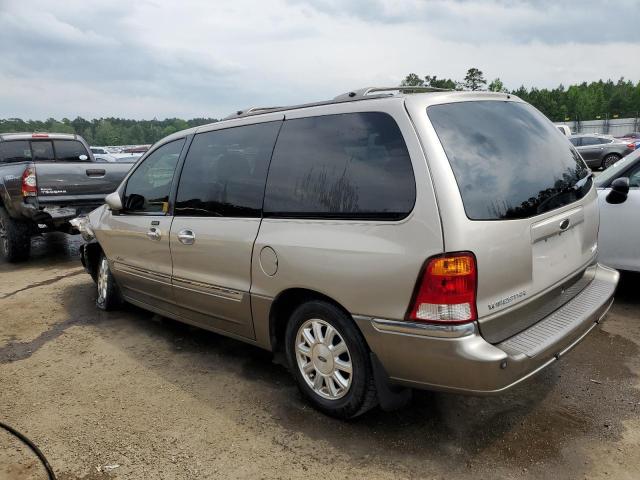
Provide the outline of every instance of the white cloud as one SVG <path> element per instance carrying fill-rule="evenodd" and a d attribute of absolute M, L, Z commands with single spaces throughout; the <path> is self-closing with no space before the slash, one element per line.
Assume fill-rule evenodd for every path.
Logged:
<path fill-rule="evenodd" d="M 623 76 L 637 81 L 640 77 L 640 64 L 631 60 L 640 50 L 637 27 L 625 31 L 625 13 L 635 2 L 619 0 L 612 9 L 594 1 L 543 2 L 420 0 L 280 0 L 182 1 L 69 0 L 62 3 L 51 0 L 0 0 L 0 117 L 44 118 L 82 115 L 89 118 L 107 116 L 142 118 L 221 116 L 250 105 L 278 105 L 326 99 L 353 88 L 377 84 L 395 84 L 409 72 L 461 79 L 469 66 L 482 69 L 489 80 L 499 76 L 510 89 L 520 85 L 546 87 Z M 617 17 L 616 29 L 607 27 Z M 602 33 L 595 27 L 602 23 Z"/>

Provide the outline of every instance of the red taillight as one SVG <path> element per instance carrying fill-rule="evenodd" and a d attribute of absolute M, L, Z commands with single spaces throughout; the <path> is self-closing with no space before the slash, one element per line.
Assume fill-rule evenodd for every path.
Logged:
<path fill-rule="evenodd" d="M 22 195 L 25 197 L 33 196 L 37 196 L 37 184 L 35 166 L 28 166 L 25 170 L 22 175 Z"/>
<path fill-rule="evenodd" d="M 633 150 L 635 150 L 636 146 L 636 144 L 634 143 L 629 143 L 628 142 L 627 147 Z"/>
<path fill-rule="evenodd" d="M 477 319 L 476 298 L 477 270 L 475 256 L 469 252 L 461 252 L 448 254 L 428 260 L 421 277 L 418 281 L 413 301 L 408 314 L 408 320 L 416 321 L 446 323 L 466 323 Z"/>

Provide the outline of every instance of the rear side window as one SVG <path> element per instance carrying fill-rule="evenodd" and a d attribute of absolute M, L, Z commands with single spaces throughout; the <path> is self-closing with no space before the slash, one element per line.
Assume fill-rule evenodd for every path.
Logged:
<path fill-rule="evenodd" d="M 390 115 L 380 112 L 361 112 L 286 120 L 279 135 L 269 171 L 264 204 L 264 216 L 345 219 L 369 219 L 394 220 L 404 218 L 413 208 L 416 196 L 415 180 L 409 154 L 399 127 Z"/>
<path fill-rule="evenodd" d="M 29 142 L 20 140 L 21 141 L 12 141 L 0 142 L 0 163 L 13 163 L 17 162 L 30 161 L 32 157 Z"/>
<path fill-rule="evenodd" d="M 587 146 L 598 145 L 603 143 L 603 139 L 596 137 L 583 137 L 582 140 L 581 146 Z"/>
<path fill-rule="evenodd" d="M 53 146 L 51 141 L 32 141 L 31 144 L 32 153 L 34 161 L 54 161 L 54 155 Z"/>
<path fill-rule="evenodd" d="M 189 149 L 181 175 L 175 208 L 175 215 L 186 216 L 230 217 L 260 217 L 268 166 L 281 122 L 270 122 L 202 133 L 196 135 Z"/>
<path fill-rule="evenodd" d="M 457 182 L 467 216 L 473 220 L 490 220 L 527 218 L 565 205 L 583 197 L 591 187 L 592 183 L 589 171 L 579 155 L 565 139 L 558 135 L 554 125 L 531 105 L 518 102 L 488 101 L 474 101 L 428 106 L 428 115 L 444 148 Z"/>
<path fill-rule="evenodd" d="M 70 162 L 89 161 L 89 156 L 87 150 L 81 142 L 74 140 L 54 140 L 54 144 L 56 159 L 57 161 L 66 162 Z M 88 157 L 82 161 L 79 157 L 83 155 Z"/>

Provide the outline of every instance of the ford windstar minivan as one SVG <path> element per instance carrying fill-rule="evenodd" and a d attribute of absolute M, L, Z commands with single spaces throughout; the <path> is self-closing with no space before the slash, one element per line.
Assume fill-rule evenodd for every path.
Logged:
<path fill-rule="evenodd" d="M 281 108 L 247 109 L 219 122 L 175 133 L 157 143 L 139 160 L 114 194 L 80 224 L 90 242 L 82 248 L 82 261 L 97 283 L 97 307 L 111 310 L 123 300 L 159 314 L 284 354 L 303 396 L 321 411 L 344 419 L 356 416 L 379 404 L 384 410 L 402 405 L 412 388 L 481 394 L 501 392 L 527 379 L 565 354 L 595 328 L 610 307 L 619 273 L 597 263 L 598 208 L 592 174 L 569 141 L 535 108 L 510 94 L 442 91 L 398 87 L 356 90 L 326 102 Z"/>

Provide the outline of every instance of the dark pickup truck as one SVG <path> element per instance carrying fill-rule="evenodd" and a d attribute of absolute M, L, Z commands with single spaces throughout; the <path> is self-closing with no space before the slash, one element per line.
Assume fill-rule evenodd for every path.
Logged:
<path fill-rule="evenodd" d="M 68 222 L 75 217 L 90 211 L 103 204 L 105 196 L 116 189 L 133 164 L 122 163 L 97 163 L 85 140 L 78 135 L 49 133 L 0 133 L 0 251 L 6 260 L 13 262 L 28 259 L 30 252 L 30 237 L 36 234 L 51 231 L 60 231 L 68 233 L 76 233 Z"/>

